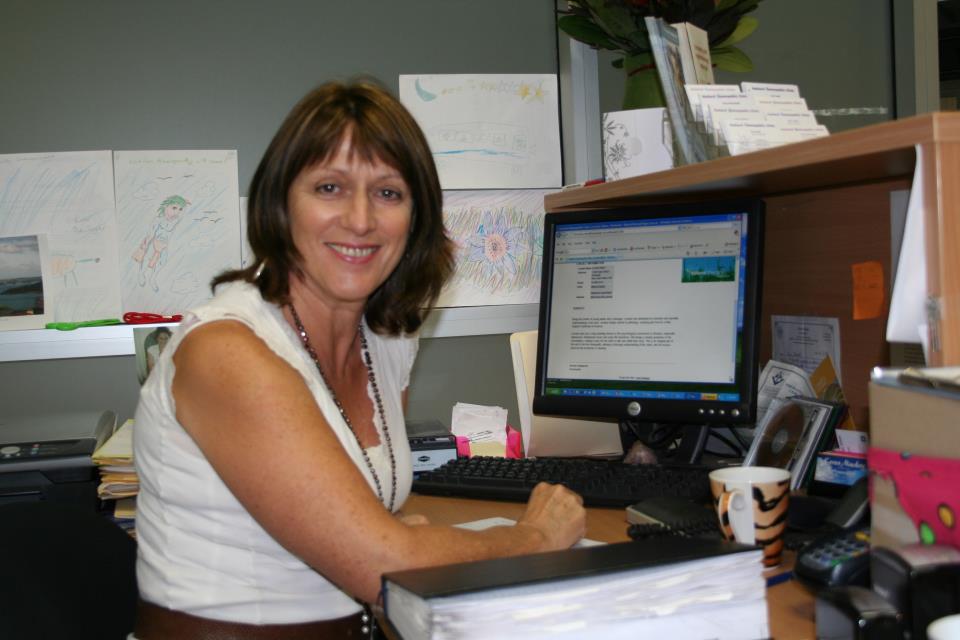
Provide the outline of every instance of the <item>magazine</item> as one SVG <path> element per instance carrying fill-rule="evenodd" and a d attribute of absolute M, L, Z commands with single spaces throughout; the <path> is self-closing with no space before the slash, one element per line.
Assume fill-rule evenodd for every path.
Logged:
<path fill-rule="evenodd" d="M 718 157 L 718 149 L 710 143 L 693 122 L 691 109 L 684 89 L 683 72 L 679 37 L 676 29 L 659 18 L 647 17 L 645 19 L 655 63 L 661 82 L 672 129 L 677 142 L 679 157 L 675 159 L 677 165 L 698 163 Z"/>

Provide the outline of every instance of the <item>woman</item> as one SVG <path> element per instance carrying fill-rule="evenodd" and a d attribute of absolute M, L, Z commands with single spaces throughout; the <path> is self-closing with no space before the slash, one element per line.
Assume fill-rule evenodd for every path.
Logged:
<path fill-rule="evenodd" d="M 146 351 L 146 373 L 148 376 L 158 362 L 160 354 L 163 352 L 172 333 L 168 327 L 158 327 L 145 339 Z"/>
<path fill-rule="evenodd" d="M 384 90 L 369 84 L 326 84 L 306 96 L 291 112 L 269 146 L 250 184 L 248 228 L 256 266 L 217 277 L 215 299 L 187 315 L 143 390 L 136 417 L 135 456 L 142 486 L 138 500 L 138 578 L 142 600 L 136 634 L 139 639 L 222 637 L 351 637 L 368 631 L 360 603 L 376 603 L 381 573 L 407 568 L 565 548 L 584 535 L 584 512 L 579 497 L 560 486 L 539 485 L 517 526 L 476 532 L 430 525 L 422 516 L 395 516 L 410 491 L 411 461 L 403 421 L 403 400 L 418 342 L 414 335 L 452 268 L 451 246 L 443 231 L 440 188 L 428 145 L 409 113 Z"/>

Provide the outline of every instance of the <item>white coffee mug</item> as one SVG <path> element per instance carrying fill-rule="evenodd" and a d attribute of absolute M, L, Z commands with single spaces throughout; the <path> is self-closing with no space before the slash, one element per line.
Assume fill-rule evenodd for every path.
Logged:
<path fill-rule="evenodd" d="M 782 468 L 752 467 L 731 467 L 712 471 L 709 476 L 720 528 L 725 538 L 746 544 L 755 544 L 764 548 L 764 565 L 770 567 L 780 563 L 783 547 L 783 535 L 786 524 L 791 475 L 789 471 Z"/>
<path fill-rule="evenodd" d="M 960 614 L 952 614 L 938 619 L 929 624 L 926 631 L 928 640 L 956 640 L 960 639 Z"/>

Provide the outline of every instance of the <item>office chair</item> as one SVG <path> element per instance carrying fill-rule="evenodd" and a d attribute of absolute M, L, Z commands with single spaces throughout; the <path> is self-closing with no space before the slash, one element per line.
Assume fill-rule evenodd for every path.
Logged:
<path fill-rule="evenodd" d="M 88 637 L 103 640 L 123 640 L 132 631 L 138 593 L 135 576 L 136 542 L 120 528 L 95 511 L 53 502 L 40 501 L 0 505 L 0 636 L 8 640 L 38 640 Z"/>

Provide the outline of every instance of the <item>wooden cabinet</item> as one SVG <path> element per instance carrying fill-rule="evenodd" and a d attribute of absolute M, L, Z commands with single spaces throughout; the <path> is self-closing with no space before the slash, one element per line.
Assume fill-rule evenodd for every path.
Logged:
<path fill-rule="evenodd" d="M 918 153 L 923 154 L 924 175 L 916 177 L 927 204 L 924 212 L 928 307 L 934 310 L 930 318 L 930 365 L 960 365 L 960 189 L 960 113 L 934 113 L 835 134 L 828 137 L 613 182 L 559 192 L 546 197 L 547 212 L 598 209 L 612 206 L 755 196 L 764 197 L 767 209 L 762 305 L 761 366 L 771 355 L 770 317 L 775 314 L 839 317 L 843 386 L 857 425 L 868 425 L 867 383 L 872 366 L 889 364 L 889 348 L 884 338 L 891 283 L 891 192 L 910 190 Z M 852 265 L 875 260 L 883 266 L 886 294 L 881 316 L 854 321 Z"/>

